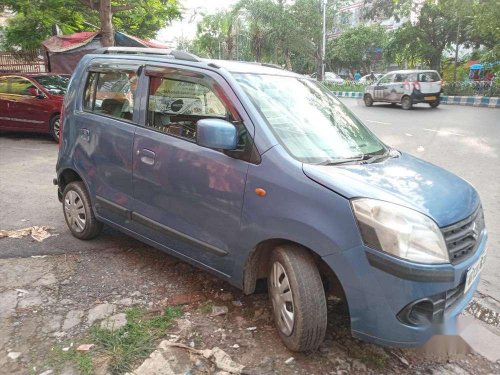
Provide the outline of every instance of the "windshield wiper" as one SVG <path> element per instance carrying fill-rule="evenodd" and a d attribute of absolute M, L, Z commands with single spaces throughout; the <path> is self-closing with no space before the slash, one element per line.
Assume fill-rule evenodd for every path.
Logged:
<path fill-rule="evenodd" d="M 385 153 L 383 154 L 365 154 L 350 158 L 341 158 L 329 159 L 319 163 L 317 165 L 327 166 L 330 165 L 337 165 L 358 162 L 364 162 L 361 164 L 367 164 L 386 157 L 390 154 Z"/>

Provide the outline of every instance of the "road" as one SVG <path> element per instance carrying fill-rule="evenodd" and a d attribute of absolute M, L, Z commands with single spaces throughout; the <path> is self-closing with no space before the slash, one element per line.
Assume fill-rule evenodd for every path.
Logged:
<path fill-rule="evenodd" d="M 477 189 L 481 197 L 485 215 L 486 225 L 489 232 L 488 249 L 488 261 L 483 272 L 479 288 L 480 292 L 500 302 L 500 109 L 481 108 L 451 105 L 442 105 L 435 110 L 421 103 L 409 112 L 387 104 L 377 104 L 369 108 L 365 107 L 362 101 L 357 99 L 342 98 L 343 102 L 377 135 L 387 144 L 449 170 L 468 181 Z"/>

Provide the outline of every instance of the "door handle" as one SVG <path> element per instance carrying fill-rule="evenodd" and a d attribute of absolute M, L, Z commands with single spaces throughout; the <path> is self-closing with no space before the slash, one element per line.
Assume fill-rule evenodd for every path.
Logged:
<path fill-rule="evenodd" d="M 88 142 L 90 141 L 90 131 L 88 129 L 84 128 L 83 128 L 81 129 L 80 130 L 80 134 L 81 138 Z"/>
<path fill-rule="evenodd" d="M 140 158 L 141 162 L 148 165 L 154 165 L 156 156 L 155 152 L 152 151 L 148 149 L 143 149 L 141 150 L 137 150 L 137 154 Z"/>

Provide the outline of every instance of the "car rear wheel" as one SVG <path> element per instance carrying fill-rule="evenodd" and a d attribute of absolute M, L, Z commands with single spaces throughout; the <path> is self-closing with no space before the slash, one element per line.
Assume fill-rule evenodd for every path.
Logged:
<path fill-rule="evenodd" d="M 53 117 L 50 123 L 50 133 L 56 142 L 59 142 L 60 132 L 60 117 L 61 116 L 57 115 Z"/>
<path fill-rule="evenodd" d="M 374 102 L 372 97 L 370 97 L 372 96 L 368 94 L 364 96 L 364 100 L 365 106 L 370 107 L 373 105 L 373 101 Z"/>
<path fill-rule="evenodd" d="M 407 96 L 404 96 L 401 101 L 402 108 L 406 110 L 410 110 L 412 107 L 412 101 L 411 97 Z"/>
<path fill-rule="evenodd" d="M 317 349 L 324 339 L 327 325 L 327 317 L 326 298 L 320 274 L 310 253 L 303 247 L 291 245 L 282 245 L 275 249 L 271 257 L 271 264 L 268 281 L 268 286 L 274 318 L 281 339 L 290 350 L 297 351 L 304 351 Z"/>
<path fill-rule="evenodd" d="M 440 102 L 441 101 L 437 100 L 435 101 L 427 103 L 429 104 L 431 108 L 435 108 L 439 106 Z"/>
<path fill-rule="evenodd" d="M 104 225 L 96 219 L 91 206 L 89 195 L 82 181 L 76 181 L 68 184 L 64 190 L 63 195 L 63 211 L 66 223 L 72 234 L 74 237 L 84 240 L 89 240 L 99 235 Z"/>

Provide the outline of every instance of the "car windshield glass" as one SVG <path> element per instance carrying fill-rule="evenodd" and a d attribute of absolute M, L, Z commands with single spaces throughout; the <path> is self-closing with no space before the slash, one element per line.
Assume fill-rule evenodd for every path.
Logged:
<path fill-rule="evenodd" d="M 66 94 L 67 88 L 69 81 L 69 76 L 61 75 L 52 75 L 48 76 L 37 76 L 33 78 L 41 85 L 50 93 L 56 95 L 62 95 Z"/>
<path fill-rule="evenodd" d="M 379 139 L 372 133 L 343 105 L 324 87 L 310 80 L 292 77 L 250 74 L 235 74 L 236 79 L 265 119 L 280 143 L 293 157 L 304 163 L 323 164 L 334 164 L 336 160 L 345 162 L 345 159 L 362 158 L 368 155 L 382 155 L 388 151 Z"/>

